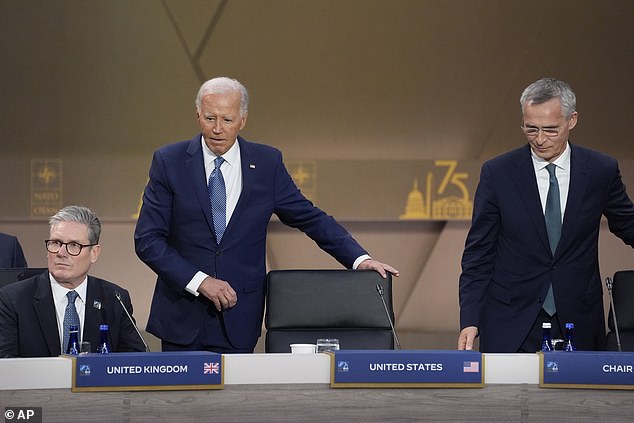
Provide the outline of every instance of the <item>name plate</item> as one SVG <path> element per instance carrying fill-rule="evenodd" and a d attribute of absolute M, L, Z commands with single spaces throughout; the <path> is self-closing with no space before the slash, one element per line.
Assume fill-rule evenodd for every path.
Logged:
<path fill-rule="evenodd" d="M 167 390 L 219 389 L 223 389 L 224 373 L 223 356 L 217 353 L 210 352 L 184 351 L 186 352 L 128 353 L 94 354 L 81 354 L 73 358 L 74 363 L 73 367 L 72 392 L 93 391 Z"/>
<path fill-rule="evenodd" d="M 484 386 L 484 358 L 480 352 L 468 351 L 366 350 L 342 350 L 331 353 L 331 387 L 422 387 L 475 388 Z"/>
<path fill-rule="evenodd" d="M 600 352 L 580 351 L 570 352 L 556 351 L 554 352 L 540 353 L 540 387 L 554 388 L 629 389 L 634 389 L 634 353 L 622 352 Z"/>

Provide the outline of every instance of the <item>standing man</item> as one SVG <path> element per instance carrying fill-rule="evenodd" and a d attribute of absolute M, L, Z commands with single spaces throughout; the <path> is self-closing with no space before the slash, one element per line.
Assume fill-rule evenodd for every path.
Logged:
<path fill-rule="evenodd" d="M 184 350 L 209 350 L 222 353 L 239 352 L 252 352 L 260 335 L 265 300 L 265 253 L 267 226 L 273 213 L 284 223 L 301 230 L 344 266 L 357 269 L 372 269 L 385 276 L 387 271 L 398 276 L 398 270 L 372 259 L 345 229 L 303 196 L 292 180 L 283 163 L 281 152 L 271 147 L 246 141 L 237 134 L 246 126 L 248 110 L 248 95 L 245 87 L 237 80 L 221 77 L 207 81 L 200 87 L 196 100 L 196 117 L 201 133 L 189 140 L 163 147 L 154 153 L 135 233 L 136 254 L 158 275 L 151 307 L 147 330 L 161 339 L 163 351 Z"/>
<path fill-rule="evenodd" d="M 27 267 L 27 262 L 20 244 L 16 237 L 2 233 L 0 233 L 0 268 L 22 268 Z"/>
<path fill-rule="evenodd" d="M 57 356 L 66 351 L 68 340 L 68 326 L 76 323 L 79 327 L 79 339 L 90 342 L 93 350 L 97 348 L 100 338 L 99 324 L 108 324 L 112 350 L 116 352 L 125 351 L 145 351 L 144 344 L 116 297 L 117 293 L 131 314 L 132 307 L 128 291 L 114 284 L 88 275 L 91 265 L 97 261 L 101 247 L 99 243 L 101 224 L 96 215 L 88 207 L 68 206 L 56 213 L 49 221 L 50 229 L 49 239 L 45 240 L 48 262 L 48 272 L 6 286 L 0 290 L 0 357 L 36 357 Z"/>
<path fill-rule="evenodd" d="M 541 348 L 541 322 L 552 322 L 553 337 L 560 337 L 566 321 L 575 323 L 575 338 L 577 349 L 594 350 L 604 348 L 605 328 L 601 281 L 598 259 L 598 239 L 601 216 L 606 216 L 611 231 L 629 245 L 634 245 L 634 207 L 626 192 L 616 160 L 603 154 L 569 143 L 569 132 L 577 125 L 576 98 L 568 83 L 545 77 L 528 86 L 520 97 L 523 120 L 521 128 L 529 144 L 483 163 L 475 199 L 472 225 L 466 241 L 459 284 L 461 330 L 458 341 L 458 349 L 472 349 L 475 337 L 479 335 L 481 352 L 535 352 Z"/>

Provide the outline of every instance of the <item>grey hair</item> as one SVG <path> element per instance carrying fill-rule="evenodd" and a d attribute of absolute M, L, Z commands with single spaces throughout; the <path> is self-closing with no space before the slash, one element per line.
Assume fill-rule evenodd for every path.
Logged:
<path fill-rule="evenodd" d="M 101 230 L 101 224 L 96 214 L 88 208 L 83 206 L 70 205 L 63 208 L 49 219 L 49 224 L 50 228 L 61 222 L 75 222 L 83 224 L 87 226 L 89 231 L 88 235 L 90 244 L 97 244 L 99 241 Z"/>
<path fill-rule="evenodd" d="M 195 103 L 196 109 L 199 113 L 201 106 L 203 97 L 210 94 L 228 93 L 237 92 L 240 96 L 240 110 L 242 117 L 247 113 L 248 109 L 249 98 L 247 90 L 240 82 L 235 79 L 224 77 L 217 77 L 204 82 L 201 86 L 196 97 Z"/>
<path fill-rule="evenodd" d="M 558 80 L 554 78 L 543 78 L 529 85 L 523 92 L 520 98 L 521 109 L 523 114 L 526 105 L 530 103 L 535 104 L 542 104 L 554 98 L 559 98 L 561 105 L 562 113 L 568 120 L 576 109 L 576 97 L 570 86 L 566 82 Z"/>

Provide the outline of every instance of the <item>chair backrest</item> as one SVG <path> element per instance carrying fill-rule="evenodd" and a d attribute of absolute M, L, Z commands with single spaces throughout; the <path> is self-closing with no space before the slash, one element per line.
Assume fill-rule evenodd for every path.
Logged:
<path fill-rule="evenodd" d="M 394 349 L 394 343 L 390 323 L 376 286 L 380 284 L 383 289 L 383 295 L 390 317 L 393 322 L 392 293 L 392 285 L 391 274 L 385 280 L 375 271 L 341 270 L 283 270 L 269 272 L 267 279 L 267 292 L 265 326 L 267 330 L 265 346 L 266 352 L 290 352 L 290 343 L 315 343 L 318 338 L 339 338 L 341 349 Z"/>
<path fill-rule="evenodd" d="M 38 275 L 48 270 L 47 268 L 0 268 L 0 288 L 20 280 L 26 279 L 33 276 Z"/>

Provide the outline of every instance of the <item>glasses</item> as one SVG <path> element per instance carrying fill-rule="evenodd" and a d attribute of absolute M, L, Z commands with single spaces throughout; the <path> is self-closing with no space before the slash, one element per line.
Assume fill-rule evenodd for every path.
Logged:
<path fill-rule="evenodd" d="M 63 246 L 66 246 L 66 250 L 70 256 L 78 256 L 81 252 L 84 247 L 88 247 L 98 245 L 96 244 L 82 244 L 75 242 L 67 242 L 67 243 L 56 240 L 45 240 L 46 250 L 51 253 L 58 253 Z"/>
<path fill-rule="evenodd" d="M 540 127 L 521 125 L 520 127 L 523 132 L 527 138 L 532 139 L 536 139 L 540 131 L 542 131 L 545 137 L 550 138 L 554 138 L 558 136 L 561 131 L 561 127 L 545 127 L 547 128 Z"/>

